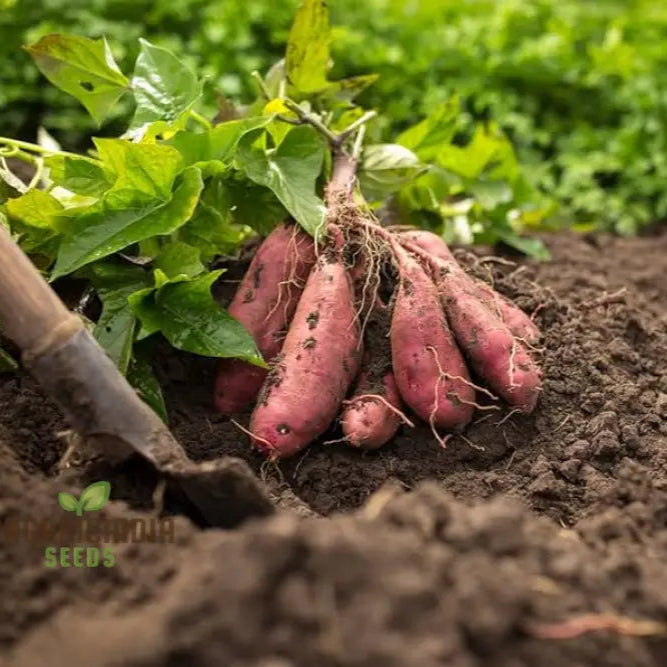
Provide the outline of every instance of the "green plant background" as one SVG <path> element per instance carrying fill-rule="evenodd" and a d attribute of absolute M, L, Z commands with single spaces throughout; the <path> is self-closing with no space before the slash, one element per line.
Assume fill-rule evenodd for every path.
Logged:
<path fill-rule="evenodd" d="M 411 0 L 335 0 L 330 3 L 334 33 L 334 76 L 379 72 L 380 80 L 362 95 L 361 103 L 382 109 L 385 138 L 415 121 L 458 91 L 464 111 L 459 124 L 463 134 L 470 131 L 465 119 L 493 119 L 507 132 L 533 185 L 560 204 L 549 220 L 554 224 L 577 225 L 581 230 L 600 225 L 630 235 L 643 225 L 665 217 L 667 209 L 667 89 L 667 4 L 645 0 Z M 32 138 L 41 123 L 67 147 L 83 147 L 95 127 L 83 108 L 65 94 L 45 84 L 27 54 L 19 48 L 47 33 L 60 31 L 92 37 L 106 35 L 122 70 L 128 72 L 137 55 L 139 36 L 171 49 L 208 78 L 205 98 L 210 112 L 214 114 L 216 89 L 229 96 L 249 100 L 254 92 L 250 72 L 254 69 L 266 70 L 281 54 L 296 4 L 295 0 L 182 0 L 0 0 L 0 59 L 0 134 Z M 130 102 L 126 101 L 97 135 L 116 136 L 124 129 Z"/>

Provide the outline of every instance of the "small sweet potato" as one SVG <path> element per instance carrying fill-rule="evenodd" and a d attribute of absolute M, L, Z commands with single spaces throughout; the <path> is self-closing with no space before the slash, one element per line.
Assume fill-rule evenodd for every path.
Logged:
<path fill-rule="evenodd" d="M 398 390 L 405 403 L 421 418 L 435 427 L 447 429 L 461 429 L 470 421 L 474 410 L 475 391 L 471 384 L 464 360 L 454 340 L 444 315 L 436 286 L 419 263 L 405 251 L 397 248 L 399 267 L 399 283 L 393 309 L 391 328 L 391 343 L 392 365 Z"/>
<path fill-rule="evenodd" d="M 400 408 L 400 398 L 394 377 L 392 372 L 388 370 L 380 380 L 379 386 L 369 381 L 367 373 L 361 373 L 354 393 L 348 404 L 341 415 L 341 426 L 347 441 L 353 446 L 366 449 L 376 449 L 387 443 L 395 434 L 400 423 L 400 418 L 397 412 Z"/>
<path fill-rule="evenodd" d="M 359 327 L 355 314 L 352 285 L 343 263 L 341 233 L 333 231 L 334 243 L 322 251 L 308 279 L 283 345 L 282 351 L 276 359 L 260 393 L 250 424 L 254 444 L 271 458 L 282 458 L 296 453 L 324 432 L 334 419 L 353 379 L 357 374 L 362 353 Z"/>
<path fill-rule="evenodd" d="M 460 272 L 462 280 L 469 283 L 469 287 L 486 306 L 495 312 L 515 336 L 531 344 L 536 343 L 541 337 L 540 331 L 528 315 L 489 285 L 468 275 L 460 266 L 444 241 L 434 233 L 426 231 L 410 231 L 401 234 L 401 238 L 407 240 L 427 252 L 432 256 L 441 260 L 452 263 L 452 270 Z"/>
<path fill-rule="evenodd" d="M 400 398 L 391 367 L 391 351 L 389 338 L 390 322 L 389 310 L 378 294 L 366 323 L 364 333 L 367 342 L 361 370 L 352 396 L 341 415 L 341 426 L 347 441 L 352 446 L 367 449 L 376 449 L 387 443 L 397 431 L 402 415 L 400 411 Z"/>
<path fill-rule="evenodd" d="M 314 245 L 312 239 L 294 224 L 282 224 L 273 231 L 259 247 L 228 309 L 229 313 L 245 326 L 252 335 L 265 361 L 270 362 L 280 351 L 285 330 L 295 310 L 306 279 L 315 261 Z M 215 386 L 215 405 L 222 414 L 232 414 L 242 410 L 255 399 L 266 377 L 266 370 L 238 360 L 224 359 L 219 362 Z"/>

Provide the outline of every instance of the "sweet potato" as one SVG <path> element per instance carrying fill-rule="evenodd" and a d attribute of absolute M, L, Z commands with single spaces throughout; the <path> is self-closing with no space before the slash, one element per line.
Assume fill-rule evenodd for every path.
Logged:
<path fill-rule="evenodd" d="M 368 449 L 377 449 L 389 441 L 397 431 L 401 418 L 405 419 L 400 410 L 400 398 L 391 367 L 391 350 L 389 338 L 390 324 L 390 312 L 380 296 L 376 294 L 374 303 L 368 318 L 365 322 L 364 335 L 369 344 L 365 345 L 365 352 L 360 373 L 352 396 L 341 415 L 341 426 L 347 442 L 352 446 Z"/>
<path fill-rule="evenodd" d="M 393 370 L 399 392 L 404 401 L 418 416 L 431 424 L 433 428 L 462 429 L 471 419 L 474 409 L 475 391 L 471 384 L 464 360 L 454 340 L 444 315 L 436 286 L 419 263 L 403 249 L 396 248 L 399 265 L 399 283 L 393 309 L 390 340 Z"/>
<path fill-rule="evenodd" d="M 410 231 L 401 234 L 401 238 L 413 243 L 434 257 L 452 263 L 454 271 L 460 272 L 462 280 L 470 284 L 470 288 L 485 305 L 495 312 L 515 336 L 531 344 L 536 343 L 541 336 L 540 331 L 528 315 L 487 284 L 468 275 L 460 266 L 443 240 L 435 234 L 427 231 Z"/>
<path fill-rule="evenodd" d="M 282 224 L 273 231 L 259 247 L 228 309 L 229 313 L 245 326 L 252 335 L 265 361 L 270 362 L 280 351 L 285 330 L 295 310 L 306 279 L 315 261 L 314 245 L 310 237 L 293 224 Z M 238 360 L 224 359 L 219 362 L 215 388 L 215 405 L 222 414 L 231 414 L 240 411 L 255 399 L 267 375 L 266 370 Z"/>
<path fill-rule="evenodd" d="M 254 444 L 271 458 L 282 458 L 296 453 L 324 432 L 334 419 L 352 381 L 358 372 L 361 353 L 360 331 L 355 315 L 352 285 L 343 264 L 342 251 L 342 237 L 339 231 L 334 237 L 336 242 L 322 251 L 309 277 L 287 334 L 281 354 L 277 357 L 260 393 L 250 424 Z"/>
<path fill-rule="evenodd" d="M 437 277 L 437 282 L 442 294 L 445 311 L 456 340 L 463 350 L 477 374 L 497 393 L 511 405 L 525 412 L 533 411 L 538 398 L 541 384 L 541 371 L 531 357 L 524 343 L 516 339 L 504 322 L 488 309 L 458 272 L 452 271 L 450 263 L 443 263 Z"/>
<path fill-rule="evenodd" d="M 400 407 L 400 397 L 392 371 L 387 371 L 377 384 L 369 381 L 368 373 L 361 373 L 353 396 L 343 412 L 341 418 L 342 429 L 347 441 L 353 446 L 366 449 L 376 449 L 387 443 L 395 434 L 400 423 L 400 417 L 397 411 Z"/>

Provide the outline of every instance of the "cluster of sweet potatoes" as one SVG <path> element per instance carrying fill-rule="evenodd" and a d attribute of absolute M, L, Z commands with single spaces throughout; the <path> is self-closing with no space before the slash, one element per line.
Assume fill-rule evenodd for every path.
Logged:
<path fill-rule="evenodd" d="M 486 284 L 469 276 L 457 263 L 444 242 L 434 234 L 422 231 L 390 232 L 358 208 L 343 191 L 328 192 L 328 214 L 325 238 L 317 244 L 294 224 L 286 223 L 274 230 L 259 247 L 228 311 L 249 330 L 270 367 L 269 371 L 233 359 L 220 363 L 215 390 L 216 407 L 224 414 L 237 413 L 256 402 L 248 430 L 255 445 L 271 458 L 290 457 L 326 431 L 338 415 L 345 442 L 357 447 L 377 448 L 390 441 L 402 421 L 411 425 L 409 413 L 429 423 L 441 443 L 440 431 L 457 431 L 469 424 L 476 408 L 487 409 L 500 398 L 517 410 L 530 413 L 538 402 L 542 372 L 530 353 L 541 334 L 530 317 Z M 485 394 L 486 406 L 477 403 L 477 393 Z M 473 383 L 468 364 L 476 375 Z"/>

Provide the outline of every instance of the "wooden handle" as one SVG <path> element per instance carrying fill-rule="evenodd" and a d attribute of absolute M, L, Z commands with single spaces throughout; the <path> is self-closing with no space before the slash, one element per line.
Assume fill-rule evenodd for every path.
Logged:
<path fill-rule="evenodd" d="M 36 354 L 58 340 L 68 337 L 83 327 L 82 321 L 68 311 L 57 295 L 36 269 L 26 255 L 14 244 L 5 228 L 0 224 L 0 326 L 5 334 L 20 347 L 24 354 Z"/>

